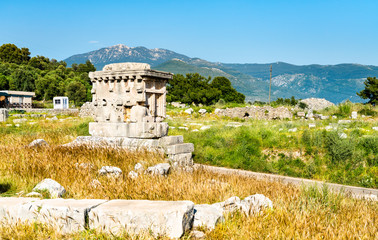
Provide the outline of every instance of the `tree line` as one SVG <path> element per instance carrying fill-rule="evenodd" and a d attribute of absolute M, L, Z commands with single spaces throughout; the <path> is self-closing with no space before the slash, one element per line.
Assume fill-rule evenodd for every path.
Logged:
<path fill-rule="evenodd" d="M 175 74 L 172 79 L 168 82 L 167 89 L 168 92 L 167 97 L 167 102 L 180 102 L 188 104 L 193 104 L 191 103 L 209 105 L 217 103 L 221 98 L 226 102 L 244 103 L 245 99 L 244 95 L 236 91 L 232 86 L 230 80 L 224 77 L 216 77 L 212 80 L 211 77 L 206 78 L 197 73 L 189 73 L 185 75 L 179 74 Z"/>
<path fill-rule="evenodd" d="M 36 100 L 51 100 L 56 96 L 68 96 L 77 106 L 87 101 L 91 101 L 91 83 L 87 72 L 96 71 L 96 69 L 88 59 L 85 64 L 74 64 L 70 67 L 63 61 L 59 61 L 42 56 L 30 57 L 30 52 L 28 48 L 19 48 L 13 44 L 3 44 L 0 48 L 0 90 L 32 91 L 36 93 Z M 191 103 L 209 105 L 218 102 L 221 98 L 226 102 L 244 103 L 245 96 L 234 89 L 231 84 L 230 80 L 224 77 L 206 78 L 196 73 L 190 73 L 185 76 L 180 74 L 174 75 L 173 79 L 168 82 L 167 88 L 168 92 L 167 99 L 168 102 L 176 101 L 191 104 Z"/>
<path fill-rule="evenodd" d="M 30 57 L 30 52 L 28 48 L 19 48 L 13 44 L 3 44 L 0 48 L 0 90 L 32 91 L 36 93 L 36 100 L 51 100 L 56 96 L 68 96 L 75 104 L 79 105 L 87 101 L 91 101 L 91 84 L 88 74 L 88 72 L 97 70 L 89 60 L 84 64 L 73 64 L 70 69 L 64 61 L 59 61 L 42 56 Z"/>

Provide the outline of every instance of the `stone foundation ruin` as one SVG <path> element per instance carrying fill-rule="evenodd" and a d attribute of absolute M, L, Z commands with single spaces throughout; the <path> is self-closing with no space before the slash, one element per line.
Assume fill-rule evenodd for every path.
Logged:
<path fill-rule="evenodd" d="M 74 144 L 107 144 L 113 146 L 127 148 L 134 148 L 143 147 L 149 149 L 162 149 L 168 156 L 174 166 L 193 166 L 192 155 L 194 148 L 193 143 L 183 143 L 183 136 L 168 136 L 168 124 L 162 121 L 166 118 L 166 82 L 173 77 L 173 74 L 150 69 L 150 65 L 143 63 L 116 63 L 105 66 L 102 71 L 90 72 L 89 75 L 93 85 L 92 92 L 92 101 L 94 108 L 94 122 L 89 123 L 89 132 L 93 137 L 79 137 L 75 140 Z"/>

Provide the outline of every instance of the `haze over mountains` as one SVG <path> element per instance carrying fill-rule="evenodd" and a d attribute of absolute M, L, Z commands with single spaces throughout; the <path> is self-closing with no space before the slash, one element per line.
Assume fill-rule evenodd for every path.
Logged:
<path fill-rule="evenodd" d="M 216 63 L 197 58 L 191 58 L 187 56 L 170 50 L 157 48 L 153 49 L 148 49 L 144 47 L 129 47 L 125 45 L 120 44 L 105 48 L 86 53 L 74 55 L 64 60 L 70 66 L 74 63 L 83 63 L 89 59 L 99 71 L 106 64 L 122 62 L 142 62 L 150 64 L 153 69 L 184 74 L 197 72 L 206 77 L 224 76 L 228 78 L 236 89 L 240 92 L 246 95 L 246 101 L 267 101 L 268 97 L 270 66 L 271 64 L 273 69 L 272 76 L 272 101 L 278 97 L 290 97 L 303 98 L 314 97 L 325 98 L 331 102 L 338 103 L 348 99 L 354 102 L 360 102 L 363 100 L 355 94 L 364 88 L 363 82 L 368 77 L 378 76 L 378 66 L 354 64 L 322 65 L 305 65 L 301 66 L 280 62 L 269 64 L 242 64 Z"/>

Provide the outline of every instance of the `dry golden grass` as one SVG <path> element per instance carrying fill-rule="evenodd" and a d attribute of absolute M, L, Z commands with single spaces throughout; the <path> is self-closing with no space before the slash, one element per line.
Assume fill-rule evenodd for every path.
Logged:
<path fill-rule="evenodd" d="M 309 188 L 301 189 L 276 182 L 272 183 L 239 176 L 226 176 L 200 170 L 196 171 L 192 174 L 184 172 L 173 172 L 167 177 L 142 175 L 134 181 L 126 176 L 137 162 L 144 162 L 146 166 L 165 161 L 162 154 L 140 151 L 134 152 L 118 149 L 67 148 L 58 146 L 75 138 L 75 131 L 66 130 L 74 123 L 64 125 L 60 129 L 52 128 L 54 124 L 46 123 L 37 134 L 6 134 L 0 141 L 0 185 L 9 187 L 0 194 L 4 196 L 16 195 L 20 191 L 29 192 L 37 183 L 45 178 L 51 178 L 57 181 L 65 187 L 67 191 L 66 198 L 137 199 L 164 200 L 190 200 L 196 203 L 212 203 L 222 201 L 235 195 L 241 198 L 258 193 L 263 194 L 273 201 L 274 209 L 267 211 L 260 215 L 247 218 L 239 214 L 229 216 L 223 224 L 218 225 L 213 232 L 206 231 L 207 239 L 377 239 L 378 233 L 378 207 L 377 202 L 358 200 L 332 194 L 328 191 L 320 191 Z M 118 237 L 90 231 L 86 231 L 68 236 L 64 236 L 45 226 L 36 224 L 29 226 L 25 225 L 9 226 L 0 227 L 0 239 L 115 239 Z M 99 176 L 97 172 L 99 168 L 106 165 L 116 166 L 122 169 L 123 175 L 118 180 Z M 44 148 L 32 148 L 24 147 L 35 138 L 44 138 L 52 145 Z M 129 236 L 125 233 L 120 239 L 126 238 L 133 239 L 145 239 L 152 238 L 149 234 L 136 237 Z M 77 168 L 76 163 L 86 163 L 93 168 Z M 96 178 L 102 185 L 95 187 L 90 183 Z M 183 238 L 191 238 L 188 234 Z"/>

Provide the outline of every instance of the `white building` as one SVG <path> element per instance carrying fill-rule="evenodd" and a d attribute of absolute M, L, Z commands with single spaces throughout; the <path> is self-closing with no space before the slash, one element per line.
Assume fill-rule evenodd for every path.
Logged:
<path fill-rule="evenodd" d="M 68 109 L 69 107 L 69 101 L 68 97 L 63 97 L 59 96 L 61 97 L 54 97 L 53 100 L 54 109 Z"/>

